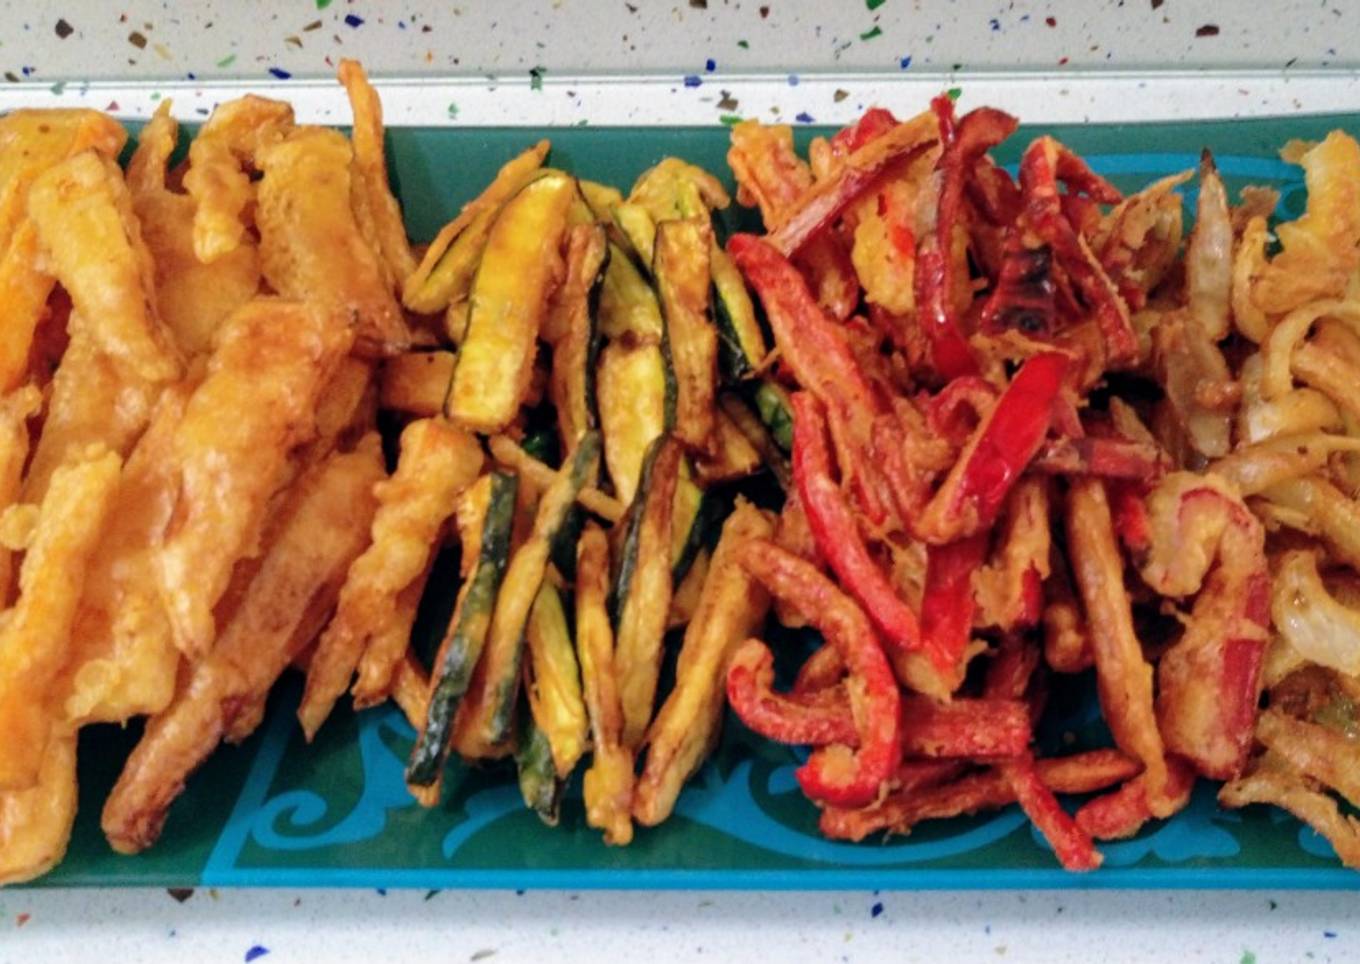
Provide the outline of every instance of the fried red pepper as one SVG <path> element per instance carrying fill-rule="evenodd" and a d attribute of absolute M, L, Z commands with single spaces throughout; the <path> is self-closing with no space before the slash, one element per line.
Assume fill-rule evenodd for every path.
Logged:
<path fill-rule="evenodd" d="M 1148 797 L 1145 779 L 1140 775 L 1127 781 L 1117 790 L 1091 800 L 1080 808 L 1075 817 L 1078 826 L 1093 838 L 1101 840 L 1123 839 L 1135 835 L 1146 822 L 1154 817 Z M 1167 811 L 1160 816 L 1167 816 L 1182 809 L 1188 804 L 1195 780 L 1195 770 L 1184 761 L 1173 756 L 1166 759 L 1165 803 L 1160 809 Z"/>
<path fill-rule="evenodd" d="M 1000 807 L 1016 801 L 1016 794 L 1010 782 L 998 768 L 993 768 L 966 775 L 952 782 L 923 786 L 905 782 L 902 790 L 892 792 L 874 806 L 857 810 L 834 807 L 825 807 L 819 822 L 820 829 L 829 838 L 859 841 L 877 831 L 907 833 L 917 824 L 926 820 L 947 818 Z M 1090 793 L 1135 776 L 1138 771 L 1138 763 L 1116 750 L 1102 749 L 1056 758 L 1035 760 L 1035 768 L 1042 784 L 1054 792 L 1073 794 Z"/>
<path fill-rule="evenodd" d="M 1051 423 L 1055 400 L 1061 389 L 1068 362 L 1067 356 L 1053 351 L 1028 358 L 971 439 L 944 483 L 921 515 L 915 528 L 918 537 L 938 546 L 987 529 L 994 522 L 1011 487 L 1043 444 Z"/>
<path fill-rule="evenodd" d="M 929 550 L 921 616 L 921 635 L 927 651 L 940 668 L 956 666 L 962 661 L 970 638 L 975 608 L 972 584 L 972 576 L 982 564 L 987 552 L 988 538 L 985 531 L 942 546 L 932 546 Z"/>
<path fill-rule="evenodd" d="M 887 520 L 892 503 L 878 474 L 873 471 L 873 424 L 878 417 L 891 414 L 863 374 L 844 335 L 814 299 L 799 271 L 765 240 L 750 234 L 736 234 L 728 241 L 728 251 L 760 297 L 782 359 L 801 386 L 816 396 L 827 408 L 838 461 L 860 509 L 871 525 L 880 526 Z"/>
<path fill-rule="evenodd" d="M 741 564 L 774 596 L 799 612 L 811 624 L 821 630 L 828 644 L 835 647 L 850 672 L 845 686 L 850 699 L 858 746 L 855 750 L 842 743 L 816 749 L 795 775 L 805 794 L 814 800 L 845 807 L 863 806 L 878 797 L 881 785 L 892 776 L 900 757 L 900 696 L 898 685 L 871 624 L 859 606 L 813 566 L 762 538 L 748 542 L 738 551 Z"/>
<path fill-rule="evenodd" d="M 1049 842 L 1064 869 L 1071 871 L 1086 871 L 1098 868 L 1102 860 L 1100 853 L 1094 847 L 1091 836 L 1060 806 L 1053 792 L 1044 782 L 1030 753 L 1026 752 L 1001 763 L 1000 769 L 1016 799 L 1030 820 Z"/>
<path fill-rule="evenodd" d="M 969 178 L 979 160 L 989 149 L 1005 140 L 1018 126 L 1016 119 L 998 110 L 982 108 L 971 112 L 955 123 L 952 99 L 942 95 L 931 102 L 938 120 L 943 146 L 937 168 L 942 177 L 934 238 L 923 242 L 917 256 L 917 302 L 921 326 L 931 346 L 931 360 L 937 373 L 947 379 L 977 373 L 978 366 L 963 332 L 954 299 L 960 280 L 955 273 L 967 269 L 967 261 L 956 256 L 954 241 L 956 229 L 961 225 L 965 192 Z"/>
<path fill-rule="evenodd" d="M 836 743 L 856 745 L 858 737 L 848 698 L 839 684 L 808 694 L 781 694 L 773 690 L 773 655 L 767 646 L 758 639 L 748 639 L 735 652 L 729 664 L 726 687 L 729 704 L 740 719 L 751 729 L 765 737 L 785 744 L 820 746 Z"/>
<path fill-rule="evenodd" d="M 1130 319 L 1128 307 L 1098 261 L 1084 238 L 1068 218 L 1058 186 L 1060 181 L 1066 184 L 1070 193 L 1081 193 L 1097 203 L 1117 203 L 1121 198 L 1119 192 L 1092 171 L 1080 158 L 1051 137 L 1042 137 L 1035 140 L 1023 155 L 1020 167 L 1020 181 L 1024 202 L 1023 222 L 1039 239 L 1050 247 L 1056 260 L 1075 286 L 1099 325 L 1110 363 L 1128 363 L 1138 356 L 1138 340 Z"/>
<path fill-rule="evenodd" d="M 820 403 L 810 393 L 798 392 L 791 397 L 794 419 L 793 476 L 800 503 L 807 518 L 819 553 L 837 575 L 840 585 L 862 605 L 874 626 L 887 644 L 901 650 L 911 650 L 921 647 L 921 636 L 915 613 L 897 593 L 882 568 L 870 554 L 860 533 L 850 507 L 839 486 L 832 478 L 830 454 L 826 442 L 826 424 Z"/>

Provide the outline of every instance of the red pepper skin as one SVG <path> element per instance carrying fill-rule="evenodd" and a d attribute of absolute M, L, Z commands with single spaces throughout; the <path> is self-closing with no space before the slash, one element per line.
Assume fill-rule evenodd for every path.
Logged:
<path fill-rule="evenodd" d="M 1119 192 L 1092 172 L 1082 161 L 1051 137 L 1040 137 L 1023 154 L 1020 169 L 1020 182 L 1025 201 L 1024 220 L 1029 229 L 1052 248 L 1054 256 L 1081 293 L 1103 334 L 1110 362 L 1126 362 L 1138 357 L 1138 341 L 1129 316 L 1128 307 L 1084 240 L 1064 213 L 1062 197 L 1057 190 L 1059 181 L 1101 203 L 1116 203 L 1120 198 Z"/>
<path fill-rule="evenodd" d="M 897 125 L 899 121 L 888 109 L 873 107 L 867 110 L 855 124 L 846 127 L 836 133 L 830 140 L 832 156 L 842 158 L 857 150 Z"/>
<path fill-rule="evenodd" d="M 927 652 L 938 667 L 944 669 L 955 666 L 963 659 L 971 633 L 975 605 L 971 581 L 973 573 L 981 566 L 987 552 L 988 534 L 983 532 L 943 546 L 933 546 L 928 550 L 926 577 L 921 616 L 921 632 Z"/>
<path fill-rule="evenodd" d="M 772 740 L 787 744 L 820 746 L 835 743 L 854 745 L 858 737 L 848 701 L 842 687 L 836 686 L 802 697 L 777 693 L 773 689 L 773 655 L 767 646 L 758 639 L 748 639 L 734 653 L 727 673 L 726 686 L 729 703 L 736 714 L 750 729 Z"/>
<path fill-rule="evenodd" d="M 783 694 L 773 691 L 773 656 L 761 640 L 749 639 L 733 655 L 726 682 L 730 706 L 749 728 L 777 742 L 800 745 L 822 746 L 837 743 L 858 748 L 859 740 L 847 687 L 839 681 L 819 690 Z M 959 698 L 943 704 L 922 696 L 904 696 L 901 701 L 901 758 L 983 760 L 1008 758 L 1026 752 L 1032 736 L 1030 705 L 1017 698 Z"/>
<path fill-rule="evenodd" d="M 948 440 L 953 444 L 962 447 L 996 402 L 998 395 L 997 389 L 989 382 L 979 376 L 965 376 L 952 380 L 926 403 L 925 410 L 927 424 L 933 433 Z"/>
<path fill-rule="evenodd" d="M 938 120 L 944 145 L 937 168 L 943 175 L 933 244 L 923 244 L 918 254 L 916 270 L 918 310 L 923 328 L 931 345 L 931 359 L 936 370 L 945 380 L 978 373 L 977 363 L 965 339 L 953 300 L 958 281 L 954 274 L 962 266 L 954 256 L 954 233 L 962 218 L 962 205 L 967 182 L 979 159 L 1013 132 L 1018 124 L 1015 118 L 1000 111 L 984 108 L 972 111 L 955 124 L 952 102 L 944 95 L 931 101 Z"/>
<path fill-rule="evenodd" d="M 928 697 L 910 696 L 902 700 L 902 751 L 904 757 L 983 759 L 1013 756 L 1026 751 L 1032 737 L 1028 705 L 1017 698 L 955 699 L 948 703 L 938 703 Z"/>
<path fill-rule="evenodd" d="M 862 605 L 878 633 L 889 646 L 904 651 L 920 648 L 921 636 L 915 613 L 897 593 L 885 573 L 869 553 L 848 503 L 831 476 L 831 462 L 826 443 L 826 424 L 819 401 L 807 392 L 796 392 L 791 399 L 794 417 L 793 476 L 800 503 L 806 515 L 820 556 L 831 566 L 841 585 Z"/>
<path fill-rule="evenodd" d="M 1101 854 L 1095 849 L 1091 837 L 1058 803 L 1052 790 L 1047 787 L 1040 776 L 1032 755 L 1027 752 L 1003 762 L 1000 768 L 1016 799 L 1031 821 L 1048 840 L 1064 869 L 1071 871 L 1087 871 L 1097 869 L 1102 861 Z"/>
<path fill-rule="evenodd" d="M 1006 776 L 998 767 L 962 776 L 954 781 L 921 785 L 904 779 L 901 791 L 897 789 L 875 806 L 860 810 L 826 807 L 818 824 L 823 833 L 833 839 L 861 840 L 877 831 L 907 833 L 916 824 L 929 819 L 947 818 L 1003 806 L 1016 800 L 1016 794 Z M 1081 794 L 1094 792 L 1138 774 L 1138 763 L 1116 751 L 1106 749 L 1035 761 L 1035 769 L 1044 786 L 1057 793 Z M 904 761 L 901 768 L 910 777 L 917 768 L 908 769 L 913 761 Z M 930 780 L 935 776 L 927 771 L 924 776 Z"/>
<path fill-rule="evenodd" d="M 863 374 L 842 331 L 814 299 L 801 273 L 765 240 L 750 234 L 736 234 L 728 241 L 728 251 L 761 299 L 784 364 L 788 365 L 798 383 L 826 405 L 839 462 L 861 510 L 872 525 L 881 525 L 888 518 L 890 501 L 871 472 L 873 423 L 878 416 L 890 414 Z"/>
<path fill-rule="evenodd" d="M 1040 446 L 1050 424 L 1053 402 L 1060 390 L 1067 363 L 1066 356 L 1056 353 L 1047 353 L 1030 358 L 1021 368 L 993 410 L 965 467 L 959 494 L 960 501 L 969 503 L 977 513 L 979 525 L 986 528 L 994 522 L 1008 492 Z"/>
<path fill-rule="evenodd" d="M 916 523 L 916 533 L 922 539 L 936 545 L 988 530 L 996 519 L 1009 491 L 1043 444 L 1051 422 L 1055 402 L 1060 392 L 1068 361 L 1064 354 L 1053 352 L 1033 356 L 1025 362 L 962 453 L 958 462 Z"/>
<path fill-rule="evenodd" d="M 851 699 L 859 747 L 851 751 L 841 743 L 816 750 L 795 775 L 805 794 L 815 800 L 842 807 L 862 807 L 878 797 L 881 785 L 891 777 L 900 759 L 900 690 L 875 632 L 860 607 L 810 564 L 761 538 L 748 542 L 738 550 L 738 561 L 775 597 L 799 612 L 807 621 L 822 632 L 828 644 L 835 647 L 850 672 L 845 687 Z"/>
<path fill-rule="evenodd" d="M 1012 227 L 1007 233 L 1002 265 L 993 291 L 985 303 L 979 321 L 980 330 L 994 334 L 1009 330 L 1017 330 L 1033 338 L 1048 339 L 1054 334 L 1056 327 L 1056 290 L 1052 277 L 1052 251 L 1047 245 L 1027 243 L 1026 232 Z"/>
<path fill-rule="evenodd" d="M 1148 801 L 1144 779 L 1139 776 L 1127 781 L 1119 789 L 1091 800 L 1080 808 L 1075 817 L 1078 826 L 1096 840 L 1111 840 L 1127 838 L 1136 834 L 1153 815 Z M 1167 816 L 1182 809 L 1188 804 L 1195 780 L 1194 769 L 1177 757 L 1167 757 L 1167 777 L 1164 790 L 1167 803 Z"/>
<path fill-rule="evenodd" d="M 951 290 L 948 286 L 949 272 L 947 268 L 948 254 L 941 252 L 934 238 L 923 242 L 917 252 L 914 283 L 916 290 L 918 321 L 930 347 L 930 357 L 933 368 L 941 376 L 948 379 L 978 374 L 977 363 L 958 325 L 949 301 Z"/>

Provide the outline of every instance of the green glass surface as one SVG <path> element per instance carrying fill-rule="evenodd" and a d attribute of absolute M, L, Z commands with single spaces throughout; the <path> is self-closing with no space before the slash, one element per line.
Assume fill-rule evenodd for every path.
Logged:
<path fill-rule="evenodd" d="M 820 840 L 815 814 L 790 777 L 797 753 L 758 739 L 729 717 L 720 747 L 682 797 L 676 816 L 656 829 L 640 829 L 632 847 L 608 848 L 584 825 L 578 780 L 569 787 L 560 827 L 546 828 L 520 804 L 511 766 L 449 767 L 444 801 L 431 812 L 415 806 L 400 781 L 412 734 L 395 710 L 383 707 L 357 716 L 342 708 L 308 748 L 292 719 L 300 686 L 290 677 L 276 689 L 262 730 L 240 747 L 222 747 L 193 779 L 172 810 L 161 843 L 141 857 L 120 857 L 110 852 L 98 828 L 98 811 L 139 728 L 100 727 L 81 734 L 81 810 L 69 855 L 40 885 L 246 885 L 670 887 L 1355 886 L 1360 876 L 1343 872 L 1324 844 L 1290 817 L 1262 808 L 1220 814 L 1205 783 L 1188 811 L 1129 840 L 1106 846 L 1107 868 L 1086 876 L 1064 875 L 1020 815 L 1013 810 L 927 825 L 908 838 L 853 846 Z M 552 139 L 552 165 L 626 189 L 640 172 L 664 156 L 675 154 L 719 174 L 729 184 L 726 128 L 620 130 L 582 127 L 542 132 L 508 129 L 391 130 L 389 160 L 413 238 L 426 241 L 515 154 L 543 135 Z M 1290 217 L 1303 207 L 1300 172 L 1279 162 L 1275 152 L 1289 138 L 1318 138 L 1337 125 L 1360 131 L 1356 116 L 1139 125 L 1084 125 L 1049 129 L 1125 190 L 1194 164 L 1202 147 L 1214 149 L 1231 191 L 1253 182 L 1282 189 L 1281 213 Z M 1045 736 L 1052 744 L 1097 744 L 1104 737 L 1089 680 L 1050 710 Z M 416 644 L 427 653 L 452 602 L 456 569 L 446 559 L 431 581 Z M 1023 128 L 996 156 L 1011 165 L 1036 131 Z M 751 214 L 735 207 L 722 215 L 728 228 L 759 228 Z M 799 150 L 821 130 L 798 128 Z"/>

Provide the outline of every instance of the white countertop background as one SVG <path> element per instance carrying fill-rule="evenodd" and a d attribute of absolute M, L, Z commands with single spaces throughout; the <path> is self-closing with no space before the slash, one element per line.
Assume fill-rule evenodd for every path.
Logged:
<path fill-rule="evenodd" d="M 303 0 L 180 4 L 129 0 L 116 5 L 75 0 L 0 1 L 0 108 L 80 103 L 144 117 L 162 96 L 174 96 L 177 115 L 193 120 L 237 85 L 278 83 L 311 119 L 347 121 L 340 93 L 327 81 L 339 56 L 358 57 L 382 81 L 390 123 L 719 123 L 725 93 L 736 95 L 742 115 L 838 124 L 857 114 L 865 100 L 913 101 L 946 85 L 964 85 L 971 103 L 993 102 L 1038 122 L 1360 109 L 1360 2 L 1215 3 L 1198 0 L 1027 3 L 996 0 L 707 1 L 515 0 L 430 4 Z M 158 889 L 0 890 L 0 964 L 46 960 L 115 962 L 460 961 L 736 960 L 859 961 L 1041 960 L 1053 964 L 1165 959 L 1238 963 L 1360 960 L 1360 916 L 1355 893 L 1272 892 L 595 892 L 199 890 L 187 896 Z M 628 96 L 644 76 L 657 97 Z"/>

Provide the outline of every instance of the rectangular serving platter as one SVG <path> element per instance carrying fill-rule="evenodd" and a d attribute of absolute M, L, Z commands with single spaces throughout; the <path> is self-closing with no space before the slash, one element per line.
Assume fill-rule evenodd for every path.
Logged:
<path fill-rule="evenodd" d="M 1188 810 L 1127 840 L 1103 846 L 1105 868 L 1087 875 L 1065 874 L 1016 808 L 927 825 L 908 837 L 853 845 L 820 838 L 814 810 L 793 783 L 797 752 L 757 739 L 729 716 L 721 746 L 682 794 L 675 815 L 661 827 L 640 830 L 630 848 L 607 848 L 584 823 L 578 783 L 569 788 L 560 827 L 547 828 L 523 806 L 509 768 L 474 769 L 451 763 L 443 804 L 429 812 L 416 806 L 401 780 L 413 733 L 393 708 L 337 712 L 311 747 L 304 745 L 293 714 L 300 687 L 291 678 L 276 688 L 263 727 L 244 745 L 219 749 L 174 806 L 159 845 L 132 859 L 111 853 L 98 828 L 99 809 L 141 727 L 92 727 L 80 739 L 81 806 L 66 862 L 36 886 L 288 886 L 580 888 L 1076 888 L 1081 887 L 1354 888 L 1360 875 L 1341 868 L 1325 841 L 1290 817 L 1264 808 L 1220 813 L 1210 784 L 1202 782 Z M 390 164 L 413 238 L 428 239 L 508 158 L 542 135 L 551 139 L 554 166 L 626 189 L 639 173 L 665 155 L 681 156 L 729 180 L 723 126 L 618 128 L 398 128 L 390 130 Z M 1233 194 L 1244 184 L 1268 184 L 1281 190 L 1279 217 L 1295 217 L 1305 204 L 1301 170 L 1278 160 L 1278 150 L 1289 138 L 1318 138 L 1336 126 L 1360 133 L 1360 114 L 1221 121 L 1023 127 L 996 155 L 1008 165 L 1035 133 L 1052 132 L 1125 190 L 1197 164 L 1201 149 L 1210 146 Z M 1046 753 L 1097 745 L 1107 739 L 1088 678 L 1051 706 L 1040 739 Z M 452 605 L 456 576 L 447 565 L 435 569 L 416 629 L 417 648 L 429 649 Z M 736 207 L 723 215 L 727 228 L 759 226 Z M 800 149 L 821 129 L 804 125 L 796 130 Z"/>

